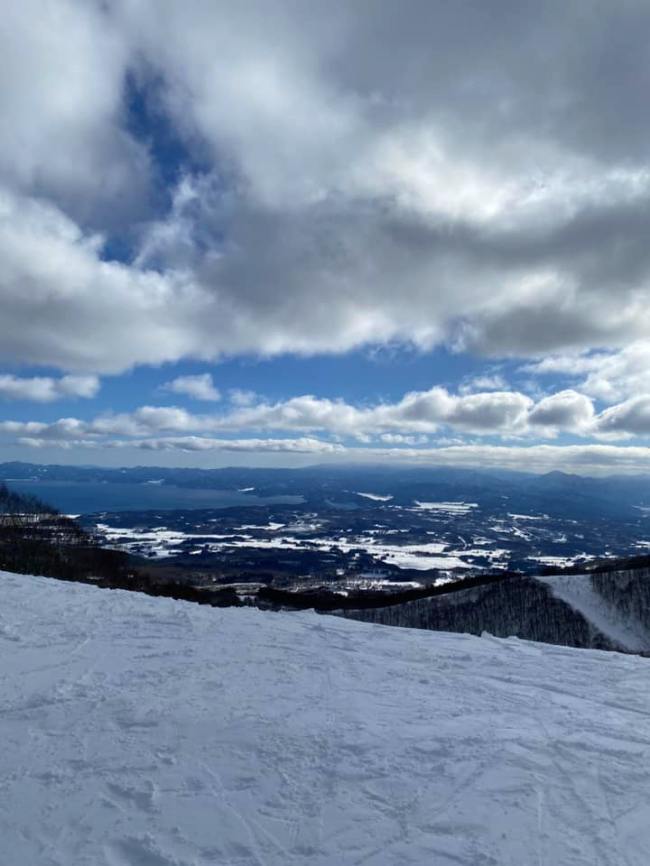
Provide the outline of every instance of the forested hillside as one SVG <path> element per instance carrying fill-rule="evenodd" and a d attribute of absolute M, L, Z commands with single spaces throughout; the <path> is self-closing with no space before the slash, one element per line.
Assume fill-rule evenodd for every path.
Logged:
<path fill-rule="evenodd" d="M 564 575 L 535 578 L 512 578 L 493 584 L 382 608 L 340 611 L 341 615 L 365 621 L 390 625 L 475 634 L 486 632 L 500 637 L 517 636 L 525 639 L 576 647 L 642 652 L 650 650 L 650 569 L 639 569 L 583 575 Z"/>
<path fill-rule="evenodd" d="M 121 552 L 103 549 L 72 519 L 62 514 L 36 497 L 18 494 L 9 490 L 5 485 L 0 484 L 0 569 L 20 573 L 38 574 L 65 579 L 81 579 L 95 577 L 117 577 L 127 569 L 128 557 Z"/>

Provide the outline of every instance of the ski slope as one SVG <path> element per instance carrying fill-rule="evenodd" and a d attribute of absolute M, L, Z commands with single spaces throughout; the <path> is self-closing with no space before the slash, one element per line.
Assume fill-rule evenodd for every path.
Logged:
<path fill-rule="evenodd" d="M 536 579 L 548 585 L 555 596 L 565 602 L 623 650 L 634 652 L 646 651 L 650 649 L 650 637 L 642 625 L 622 615 L 620 611 L 595 590 L 592 584 L 590 575 L 560 575 L 537 577 Z"/>
<path fill-rule="evenodd" d="M 118 591 L 0 573 L 0 863 L 12 866 L 359 866 L 644 866 L 650 862 L 650 661 L 638 657 L 506 640 L 384 627 L 310 613 L 274 614 L 245 609 L 218 610 Z"/>

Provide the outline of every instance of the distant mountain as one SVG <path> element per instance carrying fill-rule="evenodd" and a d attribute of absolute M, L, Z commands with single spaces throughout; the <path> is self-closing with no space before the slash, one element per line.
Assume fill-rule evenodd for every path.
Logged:
<path fill-rule="evenodd" d="M 650 479 L 625 477 L 593 478 L 556 472 L 540 475 L 521 473 L 447 468 L 402 466 L 318 466 L 296 469 L 243 468 L 201 469 L 154 467 L 106 468 L 101 467 L 45 465 L 13 462 L 0 464 L 0 480 L 19 483 L 55 482 L 141 484 L 154 482 L 182 488 L 224 490 L 253 490 L 257 496 L 299 495 L 304 497 L 305 507 L 327 507 L 329 503 L 359 505 L 358 490 L 392 497 L 392 505 L 411 505 L 417 500 L 447 501 L 462 500 L 475 503 L 489 511 L 543 513 L 560 518 L 623 520 L 638 519 L 650 505 Z M 105 507 L 98 501 L 97 511 Z M 364 507 L 372 507 L 367 499 Z"/>

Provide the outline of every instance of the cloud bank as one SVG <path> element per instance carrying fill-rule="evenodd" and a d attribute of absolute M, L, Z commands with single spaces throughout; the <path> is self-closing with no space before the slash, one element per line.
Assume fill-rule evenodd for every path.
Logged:
<path fill-rule="evenodd" d="M 48 377 L 21 377 L 9 374 L 0 374 L 0 399 L 9 400 L 24 400 L 47 403 L 66 398 L 91 398 L 97 395 L 100 388 L 100 383 L 98 377 L 91 375 L 69 375 L 58 378 Z"/>
<path fill-rule="evenodd" d="M 4 122 L 0 142 L 0 354 L 10 361 L 53 365 L 66 371 L 115 372 L 140 364 L 238 354 L 342 352 L 363 345 L 402 341 L 425 349 L 441 342 L 485 354 L 531 356 L 552 351 L 623 348 L 650 333 L 648 228 L 650 191 L 645 110 L 650 12 L 642 1 L 600 10 L 587 24 L 581 7 L 557 2 L 433 4 L 415 1 L 405 9 L 371 3 L 300 4 L 255 2 L 171 2 L 27 0 L 8 9 L 0 46 L 5 66 L 0 98 Z M 172 172 L 161 160 L 156 128 L 170 129 L 180 154 Z M 136 95 L 156 121 L 144 136 L 133 118 Z M 114 258 L 116 239 L 127 254 Z"/>
<path fill-rule="evenodd" d="M 650 436 L 650 397 L 634 398 L 596 412 L 593 402 L 586 396 L 571 390 L 562 391 L 536 401 L 523 393 L 495 391 L 457 395 L 437 386 L 427 391 L 409 392 L 396 402 L 364 406 L 307 395 L 273 403 L 262 401 L 241 406 L 231 404 L 227 410 L 200 415 L 177 406 L 143 406 L 130 413 L 103 413 L 90 420 L 70 417 L 51 422 L 0 420 L 0 432 L 23 436 L 38 436 L 43 440 L 78 441 L 82 435 L 97 442 L 106 437 L 121 436 L 133 441 L 161 433 L 187 434 L 293 431 L 301 434 L 322 433 L 340 440 L 349 439 L 365 442 L 376 440 L 397 445 L 427 441 L 427 437 L 450 433 L 482 437 L 497 436 L 508 439 L 552 439 L 561 434 L 604 439 Z"/>
<path fill-rule="evenodd" d="M 389 4 L 364 0 L 321 4 L 288 0 L 157 0 L 25 0 L 6 9 L 0 39 L 3 73 L 0 85 L 0 366 L 0 399 L 41 402 L 97 396 L 100 376 L 180 362 L 346 353 L 362 347 L 407 347 L 424 352 L 436 347 L 485 359 L 486 370 L 453 389 L 440 384 L 372 405 L 303 394 L 269 402 L 239 389 L 222 413 L 194 414 L 182 407 L 154 406 L 51 421 L 6 419 L 0 431 L 29 445 L 56 442 L 93 447 L 226 449 L 228 442 L 257 442 L 258 450 L 341 449 L 384 442 L 402 456 L 429 437 L 461 437 L 464 444 L 445 446 L 444 459 L 464 460 L 469 436 L 504 440 L 593 439 L 590 460 L 623 453 L 616 441 L 650 436 L 650 170 L 647 152 L 650 7 L 640 0 L 590 10 L 558 0 Z M 192 374 L 169 372 L 162 393 L 212 404 L 222 397 L 210 373 Z M 490 363 L 510 358 L 535 386 L 512 386 Z M 296 439 L 276 439 L 275 431 L 295 433 Z"/>

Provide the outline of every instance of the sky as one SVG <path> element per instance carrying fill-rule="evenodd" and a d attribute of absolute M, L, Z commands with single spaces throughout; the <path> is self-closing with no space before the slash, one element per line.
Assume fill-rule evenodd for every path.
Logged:
<path fill-rule="evenodd" d="M 509 0 L 412 0 L 407 4 L 338 0 L 184 0 L 22 0 L 3 9 L 0 50 L 0 460 L 110 465 L 291 466 L 332 462 L 406 462 L 597 474 L 650 472 L 650 117 L 648 110 L 650 6 L 643 0 L 622 3 Z"/>

